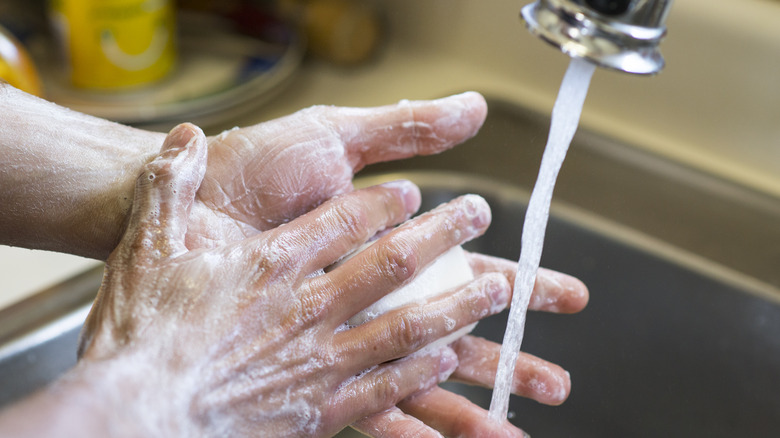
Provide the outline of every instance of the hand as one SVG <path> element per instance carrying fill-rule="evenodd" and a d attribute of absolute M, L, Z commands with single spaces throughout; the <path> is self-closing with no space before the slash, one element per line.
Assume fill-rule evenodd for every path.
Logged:
<path fill-rule="evenodd" d="M 376 438 L 395 438 L 405 436 L 413 436 L 422 438 L 446 436 L 453 437 L 523 437 L 525 433 L 506 421 L 499 424 L 488 417 L 488 412 L 461 396 L 438 387 L 434 387 L 411 396 L 389 410 L 361 420 L 352 426 L 362 432 Z M 561 367 L 526 353 L 521 353 L 517 361 L 514 375 L 512 393 L 548 405 L 560 405 L 568 397 L 571 386 L 569 374 Z M 568 275 L 540 268 L 537 277 L 528 310 L 558 313 L 575 313 L 583 309 L 588 301 L 588 290 L 582 282 Z M 489 388 L 493 386 L 500 353 L 500 345 L 475 336 L 465 336 L 451 345 L 457 354 L 459 365 L 449 379 Z M 510 284 L 514 284 L 517 262 L 484 255 L 471 253 L 469 257 L 473 274 L 499 273 L 505 276 Z"/>
<path fill-rule="evenodd" d="M 254 235 L 309 209 L 331 195 L 352 189 L 351 182 L 352 173 L 372 162 L 400 157 L 414 153 L 417 147 L 391 151 L 394 155 L 377 146 L 390 142 L 393 138 L 381 140 L 375 134 L 367 144 L 374 144 L 352 167 L 345 168 L 344 164 L 349 162 L 343 152 L 334 153 L 333 168 L 343 171 L 323 172 L 319 170 L 327 160 L 314 161 L 305 158 L 309 148 L 301 147 L 299 142 L 290 140 L 292 145 L 285 145 L 275 159 L 253 167 L 238 159 L 242 154 L 228 154 L 222 159 L 213 159 L 216 151 L 244 151 L 242 156 L 261 157 L 253 146 L 271 147 L 262 139 L 279 137 L 293 139 L 288 132 L 279 133 L 275 132 L 289 126 L 316 127 L 303 129 L 302 137 L 317 137 L 316 144 L 322 143 L 355 154 L 357 142 L 344 140 L 341 133 L 347 132 L 341 124 L 351 125 L 357 122 L 364 129 L 389 118 L 406 118 L 405 109 L 394 107 L 364 110 L 320 107 L 302 111 L 291 116 L 242 130 L 235 130 L 211 139 L 207 177 L 198 194 L 202 206 L 209 204 L 202 199 L 214 199 L 204 187 L 218 187 L 218 180 L 233 177 L 235 172 L 227 171 L 233 166 L 256 171 L 255 185 L 262 187 L 257 196 L 244 197 L 232 196 L 242 201 L 227 209 L 230 213 L 222 216 L 219 226 L 202 227 L 213 236 L 200 240 L 200 245 L 209 245 L 211 241 L 220 241 L 219 233 L 230 234 L 236 239 L 246 235 Z M 531 378 L 550 381 L 549 389 L 559 395 L 558 401 L 545 394 L 521 393 L 546 403 L 560 403 L 568 396 L 569 376 L 561 368 L 540 360 L 530 361 L 528 356 L 523 355 L 517 368 L 519 381 L 528 382 Z M 572 289 L 540 288 L 545 282 L 538 282 L 531 308 L 543 310 L 558 305 L 581 306 L 570 311 L 580 310 L 587 300 L 587 292 L 579 281 L 571 279 Z M 471 417 L 464 416 L 434 419 L 435 413 L 415 410 L 415 414 L 432 424 L 456 424 L 463 431 L 464 419 L 481 420 L 485 418 L 486 412 L 463 399 L 439 389 L 439 399 L 444 400 L 444 395 L 448 395 L 450 405 L 457 399 L 462 409 L 448 412 L 470 411 Z M 468 119 L 478 127 L 484 117 L 483 101 L 478 95 L 471 93 L 466 95 L 429 103 L 417 103 L 417 114 L 439 113 L 454 101 L 465 98 L 474 109 L 463 113 L 472 115 Z M 456 344 L 462 361 L 485 354 L 497 355 L 499 345 L 486 342 L 464 342 Z M 467 381 L 491 386 L 495 371 L 477 367 L 472 364 L 469 368 L 461 367 L 460 378 Z M 450 138 L 449 142 L 437 141 L 423 149 L 427 152 L 439 150 L 443 145 L 447 147 L 473 134 L 470 127 L 467 135 L 445 131 L 436 135 L 441 138 Z M 230 190 L 220 189 L 209 192 L 226 195 L 227 191 L 236 194 L 249 190 L 245 185 L 245 178 L 235 178 L 241 185 L 229 184 Z M 494 261 L 504 266 L 498 271 L 510 278 L 514 277 L 514 262 Z M 283 185 L 286 180 L 307 184 L 294 189 Z M 475 266 L 475 272 L 486 272 L 484 255 L 479 266 Z M 189 232 L 187 240 L 189 247 L 200 246 L 193 243 L 194 233 Z M 318 119 L 325 119 L 334 125 L 325 130 L 327 124 L 311 122 Z M 299 173 L 310 175 L 311 179 L 289 178 Z M 411 412 L 412 401 L 406 400 L 403 405 Z M 197 216 L 192 214 L 189 226 L 197 228 L 192 218 Z M 206 212 L 216 212 L 220 208 L 208 208 Z M 262 180 L 269 180 L 272 184 L 260 185 Z M 471 374 L 479 373 L 480 380 L 476 380 Z M 268 190 L 269 186 L 278 186 L 278 190 Z M 245 149 L 234 146 L 227 148 L 230 144 L 238 144 Z M 208 178 L 209 172 L 220 177 Z M 418 405 L 422 404 L 422 398 L 417 395 Z M 263 214 L 249 214 L 253 210 Z M 420 138 L 419 131 L 413 138 Z M 547 302 L 539 301 L 546 296 Z M 200 217 L 219 217 L 207 215 Z M 255 136 L 250 138 L 248 132 Z"/>
<path fill-rule="evenodd" d="M 191 246 L 207 245 L 209 240 L 219 240 L 213 234 L 213 230 L 228 231 L 237 238 L 271 228 L 309 210 L 331 196 L 352 190 L 352 175 L 367 164 L 415 155 L 440 152 L 474 135 L 483 122 L 486 111 L 484 100 L 474 92 L 432 102 L 407 103 L 375 109 L 314 107 L 284 118 L 242 130 L 234 130 L 212 140 L 209 167 L 199 198 L 209 213 L 220 212 L 222 226 L 206 226 L 203 234 L 187 236 Z M 516 369 L 521 382 L 527 382 L 532 378 L 549 381 L 548 387 L 559 398 L 533 391 L 515 391 L 542 402 L 556 404 L 563 402 L 568 395 L 569 375 L 559 367 L 523 354 Z M 531 309 L 550 310 L 558 304 L 577 312 L 587 301 L 587 291 L 581 283 L 569 277 L 564 283 L 572 289 L 539 286 L 550 282 L 539 282 Z M 472 363 L 470 367 L 461 367 L 461 379 L 490 386 L 496 370 L 488 371 L 467 360 L 483 354 L 497 354 L 500 345 L 486 342 L 481 343 L 464 341 L 457 343 L 460 359 Z M 463 399 L 460 408 L 472 413 L 471 420 L 484 419 L 486 412 Z M 514 279 L 514 262 L 495 261 L 502 265 L 500 272 Z M 457 418 L 439 418 L 441 424 L 463 424 L 463 417 Z M 433 423 L 435 414 L 416 409 L 415 414 Z M 219 150 L 231 151 L 222 157 L 214 158 L 216 152 L 215 141 L 220 141 Z M 253 177 L 233 178 L 237 167 Z M 257 152 L 264 149 L 274 150 L 273 159 L 264 159 L 266 154 Z M 267 139 L 286 139 L 281 145 L 269 145 Z M 241 156 L 254 157 L 255 166 L 248 166 Z M 407 400 L 403 405 L 409 407 L 415 404 Z M 444 393 L 455 396 L 442 390 L 437 390 L 442 398 Z M 547 278 L 554 274 L 543 270 Z M 423 400 L 417 395 L 418 406 Z M 208 213 L 200 217 L 215 217 Z M 231 181 L 226 185 L 219 181 Z"/>
<path fill-rule="evenodd" d="M 441 151 L 473 135 L 484 120 L 486 108 L 483 98 L 475 93 L 430 102 L 407 103 L 375 109 L 315 108 L 253 127 L 230 131 L 210 140 L 208 177 L 203 183 L 190 212 L 185 241 L 188 248 L 221 248 L 226 240 L 233 242 L 285 222 L 325 201 L 330 196 L 351 190 L 351 175 L 365 165 L 379 161 Z M 0 143 L 5 159 L 0 169 L 4 189 L 0 197 L 7 208 L 0 215 L 0 240 L 7 244 L 66 252 L 104 259 L 117 244 L 128 221 L 134 182 L 126 175 L 137 175 L 142 167 L 157 155 L 163 135 L 130 128 L 66 110 L 0 84 L 0 107 L 5 115 Z M 319 151 L 330 152 L 314 159 L 311 154 Z M 292 122 L 303 123 L 306 128 L 291 126 Z"/>
<path fill-rule="evenodd" d="M 486 116 L 486 101 L 476 93 L 468 93 L 428 102 L 403 102 L 391 106 L 364 109 L 327 107 L 313 107 L 286 117 L 245 128 L 231 130 L 209 139 L 208 170 L 191 212 L 186 242 L 189 249 L 216 246 L 226 241 L 236 241 L 292 220 L 335 195 L 351 191 L 352 174 L 370 163 L 441 152 L 475 134 Z M 64 252 L 105 260 L 120 240 L 129 217 L 136 175 L 156 156 L 166 135 L 137 129 L 71 111 L 0 83 L 0 180 L 0 244 Z"/>
<path fill-rule="evenodd" d="M 204 247 L 227 240 L 235 240 L 273 228 L 305 213 L 333 196 L 351 191 L 353 175 L 365 166 L 374 163 L 442 152 L 475 135 L 483 123 L 487 110 L 483 97 L 472 92 L 433 101 L 403 102 L 393 105 L 375 108 L 348 108 L 317 106 L 300 111 L 289 116 L 245 128 L 228 131 L 209 139 L 209 163 L 205 178 L 197 196 L 187 238 L 189 248 Z"/>
<path fill-rule="evenodd" d="M 76 373 L 108 377 L 100 388 L 100 400 L 122 406 L 110 420 L 136 429 L 141 436 L 326 436 L 363 417 L 388 409 L 408 395 L 431 387 L 454 371 L 458 361 L 450 348 L 414 353 L 430 342 L 507 306 L 511 288 L 503 275 L 483 274 L 466 286 L 431 301 L 398 309 L 350 330 L 343 323 L 355 313 L 396 288 L 445 251 L 483 233 L 491 220 L 488 205 L 478 196 L 463 196 L 385 234 L 371 247 L 326 274 L 314 275 L 379 232 L 405 220 L 420 206 L 419 191 L 409 182 L 391 183 L 338 196 L 289 223 L 244 240 L 199 250 L 187 250 L 188 214 L 205 171 L 206 139 L 195 127 L 183 125 L 171 131 L 160 154 L 138 178 L 131 217 L 122 241 L 108 259 L 103 285 L 85 326 Z"/>

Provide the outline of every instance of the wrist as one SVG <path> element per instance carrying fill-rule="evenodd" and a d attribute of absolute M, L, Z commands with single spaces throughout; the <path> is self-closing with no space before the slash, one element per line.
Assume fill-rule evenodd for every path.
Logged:
<path fill-rule="evenodd" d="M 179 409 L 174 379 L 160 379 L 163 374 L 157 369 L 151 369 L 150 361 L 134 357 L 125 356 L 97 361 L 82 360 L 71 370 L 48 387 L 0 414 L 0 429 L 12 436 L 68 437 L 72 436 L 124 438 L 188 436 L 186 409 Z"/>
<path fill-rule="evenodd" d="M 108 375 L 103 367 L 81 362 L 78 365 L 49 386 L 24 400 L 10 407 L 0 414 L 0 429 L 10 436 L 32 436 L 61 437 L 72 436 L 95 437 L 127 437 L 150 436 L 144 432 L 132 418 L 131 409 L 117 404 L 117 397 L 107 396 L 113 391 L 120 391 L 113 376 Z M 127 394 L 128 401 L 133 399 L 131 394 Z"/>
<path fill-rule="evenodd" d="M 3 116 L 0 132 L 0 184 L 3 188 L 0 194 L 0 243 L 24 247 L 60 251 L 104 260 L 116 244 L 124 228 L 124 221 L 131 205 L 135 179 L 142 168 L 159 150 L 165 135 L 136 129 L 68 110 L 0 83 L 0 112 Z"/>
<path fill-rule="evenodd" d="M 71 216 L 62 218 L 57 233 L 67 239 L 62 248 L 56 250 L 98 259 L 105 260 L 117 245 L 125 231 L 132 207 L 136 181 L 144 166 L 158 154 L 165 137 L 165 134 L 153 133 L 119 125 L 116 130 L 106 136 L 105 141 L 108 145 L 101 148 L 103 153 L 95 159 L 101 163 L 94 166 L 95 170 L 93 175 L 86 179 L 94 182 L 103 180 L 103 184 L 92 184 L 84 193 L 71 211 Z"/>

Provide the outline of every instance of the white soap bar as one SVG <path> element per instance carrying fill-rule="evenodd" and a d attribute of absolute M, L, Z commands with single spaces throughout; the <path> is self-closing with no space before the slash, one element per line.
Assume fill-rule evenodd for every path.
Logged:
<path fill-rule="evenodd" d="M 474 277 L 464 251 L 459 245 L 443 254 L 421 272 L 409 283 L 382 298 L 351 318 L 347 323 L 351 326 L 357 326 L 377 317 L 382 314 L 407 304 L 418 302 L 424 302 L 431 298 L 470 282 Z M 476 324 L 474 323 L 455 332 L 430 345 L 446 345 L 472 331 Z M 454 319 L 451 324 L 455 324 Z"/>

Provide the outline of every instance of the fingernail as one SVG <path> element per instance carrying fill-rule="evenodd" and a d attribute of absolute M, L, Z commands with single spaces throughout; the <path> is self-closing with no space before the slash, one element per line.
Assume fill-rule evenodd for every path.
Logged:
<path fill-rule="evenodd" d="M 464 202 L 467 213 L 476 227 L 481 228 L 487 227 L 490 223 L 492 218 L 490 208 L 486 201 L 481 196 L 470 194 L 463 197 Z"/>
<path fill-rule="evenodd" d="M 415 212 L 419 209 L 421 202 L 421 196 L 419 188 L 413 183 L 407 180 L 397 180 L 381 184 L 384 187 L 401 191 L 402 197 L 406 211 L 410 213 L 410 214 Z"/>
<path fill-rule="evenodd" d="M 488 292 L 493 303 L 493 308 L 491 309 L 494 313 L 498 313 L 507 307 L 511 298 L 511 288 L 505 277 L 501 276 L 496 276 L 496 278 L 488 284 Z"/>
<path fill-rule="evenodd" d="M 162 151 L 182 149 L 187 145 L 194 140 L 198 133 L 199 129 L 198 127 L 188 123 L 178 125 L 171 130 L 166 138 L 162 147 Z"/>

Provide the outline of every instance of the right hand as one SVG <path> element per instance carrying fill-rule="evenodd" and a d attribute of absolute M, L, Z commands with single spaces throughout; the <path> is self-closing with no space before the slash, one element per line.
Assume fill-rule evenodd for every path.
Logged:
<path fill-rule="evenodd" d="M 361 420 L 353 426 L 362 432 L 375 438 L 395 438 L 409 436 L 420 438 L 440 438 L 442 434 L 448 437 L 478 437 L 482 438 L 525 437 L 524 432 L 506 421 L 495 422 L 488 415 L 488 411 L 457 394 L 439 387 L 435 387 L 410 396 L 395 407 Z M 511 393 L 548 405 L 559 405 L 567 399 L 571 386 L 570 375 L 564 368 L 535 356 L 521 352 L 516 363 Z M 579 312 L 586 306 L 589 296 L 587 288 L 582 282 L 572 276 L 542 268 L 537 271 L 537 276 L 528 310 L 565 314 Z M 478 337 L 467 335 L 454 342 L 451 346 L 457 354 L 459 363 L 450 380 L 488 388 L 493 387 L 500 354 L 501 345 Z M 468 253 L 469 261 L 474 275 L 484 275 L 488 273 L 499 273 L 505 276 L 510 284 L 514 284 L 517 262 L 475 253 Z"/>
<path fill-rule="evenodd" d="M 412 354 L 432 341 L 506 307 L 510 297 L 510 285 L 501 274 L 482 275 L 469 284 L 436 299 L 398 309 L 355 328 L 345 329 L 346 319 L 398 287 L 443 252 L 483 233 L 491 220 L 487 204 L 477 196 L 464 196 L 418 217 L 384 235 L 375 245 L 326 274 L 316 274 L 379 232 L 405 221 L 420 205 L 420 192 L 409 182 L 390 183 L 336 197 L 300 218 L 251 238 L 206 249 L 188 250 L 185 244 L 188 214 L 205 171 L 206 139 L 196 127 L 183 125 L 171 131 L 159 156 L 148 165 L 138 179 L 130 221 L 121 242 L 108 259 L 103 284 L 84 329 L 77 368 L 83 375 L 108 376 L 99 388 L 107 407 L 116 402 L 114 422 L 137 428 L 140 436 L 328 436 L 356 420 L 390 408 L 409 395 L 433 386 L 453 373 L 458 360 L 450 348 Z"/>

